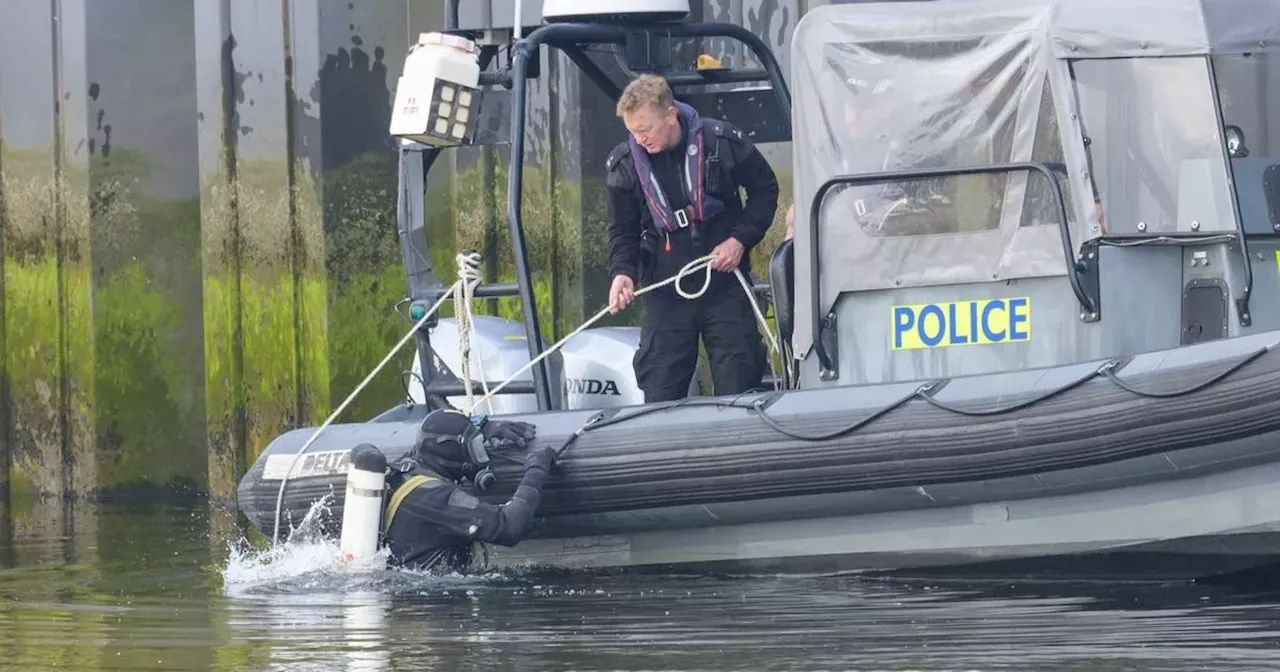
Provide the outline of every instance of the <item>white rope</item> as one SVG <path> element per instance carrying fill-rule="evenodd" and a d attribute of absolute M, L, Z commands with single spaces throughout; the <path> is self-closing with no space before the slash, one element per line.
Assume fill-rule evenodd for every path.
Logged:
<path fill-rule="evenodd" d="M 275 510 L 272 540 L 273 544 L 278 542 L 278 536 L 284 492 L 290 476 L 299 459 L 313 444 L 322 432 L 329 427 L 332 423 L 395 355 L 440 308 L 446 300 L 450 299 L 452 294 L 458 291 L 464 281 L 460 278 L 413 326 L 387 354 L 382 360 L 311 436 L 294 456 L 282 479 L 278 493 Z M 460 266 L 463 255 L 459 254 Z"/>
<path fill-rule="evenodd" d="M 771 350 L 781 356 L 781 352 L 778 338 L 769 327 L 768 323 L 757 300 L 753 289 L 746 279 L 744 275 L 739 269 L 735 268 L 734 272 L 748 298 L 750 304 L 757 319 L 769 340 Z M 777 380 L 775 371 L 775 389 L 777 389 Z M 772 368 L 772 360 L 770 364 Z"/>
<path fill-rule="evenodd" d="M 712 269 L 711 265 L 715 259 L 715 255 L 707 255 L 686 264 L 674 275 L 656 284 L 647 286 L 634 293 L 636 297 L 675 282 L 675 291 L 684 298 L 692 300 L 702 297 L 710 286 Z M 487 392 L 480 402 L 483 403 L 496 394 L 543 359 L 552 354 L 572 338 L 586 329 L 609 313 L 607 306 L 555 344 L 527 363 L 508 378 Z M 760 323 L 769 339 L 772 350 L 780 353 L 778 342 L 763 315 L 752 289 L 740 269 L 735 268 L 734 272 L 747 295 L 757 319 Z M 680 280 L 700 270 L 706 271 L 701 288 L 694 292 L 686 292 L 680 285 Z M 775 390 L 778 384 L 777 377 L 775 372 Z M 773 368 L 772 359 L 769 367 Z"/>
<path fill-rule="evenodd" d="M 477 252 L 466 252 L 456 255 L 459 282 L 454 285 L 453 295 L 455 310 L 455 320 L 457 328 L 461 358 L 461 377 L 465 392 L 468 414 L 473 414 L 476 407 L 472 385 L 473 380 L 471 368 L 471 337 L 474 327 L 472 308 L 475 288 L 481 281 L 480 271 L 481 255 Z M 482 365 L 480 381 L 486 393 L 489 391 Z M 480 359 L 483 363 L 483 352 Z"/>

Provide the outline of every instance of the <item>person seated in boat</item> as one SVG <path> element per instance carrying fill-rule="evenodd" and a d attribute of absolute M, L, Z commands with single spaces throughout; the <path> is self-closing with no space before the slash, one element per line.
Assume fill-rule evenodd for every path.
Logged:
<path fill-rule="evenodd" d="M 652 285 L 676 275 L 683 266 L 697 258 L 714 254 L 712 279 L 704 295 L 690 300 L 679 295 L 673 283 L 644 294 L 640 343 L 632 361 L 638 383 L 647 403 L 680 399 L 687 396 L 698 355 L 700 337 L 706 348 L 716 395 L 738 394 L 760 387 L 769 360 L 749 299 L 732 272 L 738 268 L 750 279 L 750 252 L 765 236 L 776 214 L 779 186 L 773 168 L 741 129 L 727 122 L 700 116 L 692 107 L 676 101 L 667 80 L 655 75 L 641 75 L 626 87 L 615 108 L 630 135 L 610 152 L 606 162 L 607 207 L 610 219 L 609 271 L 612 281 L 609 298 L 610 311 L 616 314 L 634 301 L 636 285 Z M 701 272 L 678 283 L 685 292 L 696 292 L 703 284 Z M 746 192 L 745 205 L 737 190 L 741 188 Z"/>
<path fill-rule="evenodd" d="M 527 423 L 478 420 L 451 408 L 429 412 L 419 427 L 413 452 L 392 468 L 386 485 L 390 495 L 383 519 L 384 540 L 389 552 L 388 566 L 419 570 L 466 573 L 482 570 L 484 556 L 476 557 L 477 545 L 488 543 L 511 547 L 530 534 L 544 481 L 555 461 L 556 453 L 551 446 L 528 448 L 536 436 L 536 426 Z M 484 502 L 463 486 L 468 481 L 483 491 L 494 481 L 488 450 L 507 448 L 527 448 L 522 479 L 509 500 L 500 506 Z"/>

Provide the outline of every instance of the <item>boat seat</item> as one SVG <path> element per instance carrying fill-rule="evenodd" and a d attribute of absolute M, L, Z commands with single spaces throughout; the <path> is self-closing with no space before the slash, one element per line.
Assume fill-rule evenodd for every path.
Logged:
<path fill-rule="evenodd" d="M 794 256 L 793 239 L 787 239 L 778 245 L 770 256 L 768 263 L 768 276 L 774 308 L 776 326 L 780 343 L 788 351 L 794 325 Z"/>

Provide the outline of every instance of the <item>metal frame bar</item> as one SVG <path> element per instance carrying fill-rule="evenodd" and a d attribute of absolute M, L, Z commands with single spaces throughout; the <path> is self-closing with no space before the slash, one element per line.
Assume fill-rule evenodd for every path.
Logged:
<path fill-rule="evenodd" d="M 459 23 L 459 10 L 461 0 L 446 0 L 445 7 L 445 30 L 457 30 Z"/>
<path fill-rule="evenodd" d="M 1060 217 L 1059 226 L 1064 256 L 1067 264 L 1068 277 L 1072 290 L 1086 314 L 1098 313 L 1098 300 L 1086 291 L 1080 277 L 1081 269 L 1077 262 L 1070 235 L 1070 227 L 1062 188 L 1052 169 L 1047 164 L 1036 162 L 1018 162 L 991 165 L 934 169 L 921 169 L 834 176 L 821 184 L 814 195 L 810 208 L 808 232 L 810 237 L 809 254 L 809 270 L 811 282 L 810 304 L 813 347 L 823 371 L 832 370 L 832 358 L 821 340 L 822 302 L 820 281 L 819 228 L 818 223 L 825 197 L 834 187 L 844 185 L 860 185 L 941 177 L 1033 171 L 1041 173 L 1049 180 L 1056 209 Z"/>
<path fill-rule="evenodd" d="M 1252 265 L 1248 249 L 1243 215 L 1238 201 L 1234 171 L 1227 147 L 1224 133 L 1220 147 L 1221 155 L 1229 182 L 1229 193 L 1238 232 L 1238 241 L 1244 277 L 1244 286 L 1236 300 L 1237 316 L 1241 326 L 1247 327 L 1251 325 L 1250 302 L 1253 285 Z M 1211 55 L 1205 55 L 1204 58 L 1211 91 L 1215 117 L 1220 125 L 1225 122 L 1216 74 Z"/>
<path fill-rule="evenodd" d="M 593 61 L 578 44 L 567 44 L 559 47 L 560 51 L 566 55 L 601 91 L 613 101 L 617 101 L 621 96 L 622 90 L 612 78 L 606 73 Z"/>
<path fill-rule="evenodd" d="M 449 381 L 438 381 L 432 386 L 433 393 L 442 397 L 455 396 L 462 396 L 466 394 L 466 386 L 460 381 L 455 382 Z M 533 384 L 528 381 L 512 381 L 498 394 L 531 394 L 534 390 Z M 473 394 L 481 395 L 485 393 L 484 385 L 492 389 L 498 386 L 501 381 L 492 381 L 485 383 L 473 382 L 471 386 Z"/>

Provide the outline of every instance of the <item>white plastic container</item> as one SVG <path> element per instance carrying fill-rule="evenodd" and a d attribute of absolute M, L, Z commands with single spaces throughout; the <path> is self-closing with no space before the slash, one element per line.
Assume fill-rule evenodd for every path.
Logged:
<path fill-rule="evenodd" d="M 476 44 L 464 38 L 436 32 L 422 33 L 405 60 L 403 71 L 398 81 L 389 132 L 394 136 L 436 146 L 462 145 L 474 123 L 480 70 L 476 54 Z"/>

